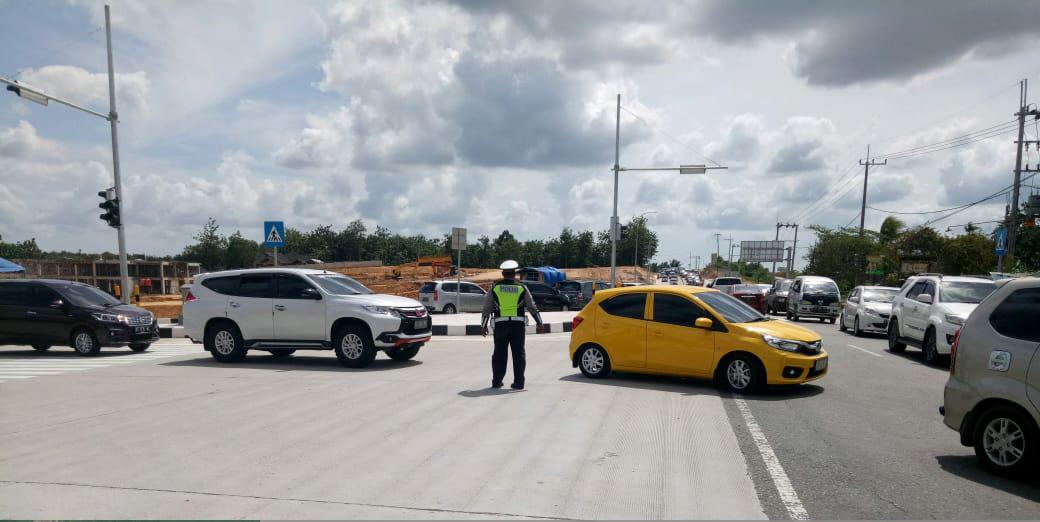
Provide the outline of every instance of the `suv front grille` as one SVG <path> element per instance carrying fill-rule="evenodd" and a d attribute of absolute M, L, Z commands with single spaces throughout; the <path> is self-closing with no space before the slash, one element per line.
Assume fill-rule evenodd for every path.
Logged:
<path fill-rule="evenodd" d="M 149 315 L 139 315 L 135 316 L 127 316 L 127 324 L 132 326 L 136 326 L 151 325 L 153 321 L 153 316 Z"/>

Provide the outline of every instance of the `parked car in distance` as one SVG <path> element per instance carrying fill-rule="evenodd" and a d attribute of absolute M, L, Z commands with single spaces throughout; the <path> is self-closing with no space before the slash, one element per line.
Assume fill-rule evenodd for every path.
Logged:
<path fill-rule="evenodd" d="M 769 314 L 781 314 L 786 312 L 787 308 L 787 298 L 790 287 L 794 281 L 791 279 L 776 279 L 766 295 L 766 300 L 767 310 Z"/>
<path fill-rule="evenodd" d="M 583 308 L 592 297 L 596 291 L 611 288 L 608 282 L 597 280 L 566 280 L 556 284 L 556 288 L 569 299 L 572 307 L 576 309 Z"/>
<path fill-rule="evenodd" d="M 92 285 L 64 280 L 36 279 L 32 280 L 0 280 L 0 344 L 30 345 L 38 351 L 45 351 L 54 346 L 69 346 L 82 356 L 97 355 L 102 347 L 129 347 L 135 351 L 144 351 L 159 338 L 158 325 L 152 312 L 136 306 L 123 304 L 116 298 Z"/>
<path fill-rule="evenodd" d="M 527 281 L 523 283 L 531 293 L 536 305 L 540 311 L 563 311 L 570 310 L 573 306 L 569 298 L 558 290 L 543 283 Z"/>
<path fill-rule="evenodd" d="M 820 378 L 827 373 L 828 354 L 822 349 L 821 335 L 800 326 L 767 318 L 737 299 L 716 290 L 694 287 L 676 287 L 660 285 L 640 288 L 620 288 L 597 292 L 592 301 L 573 319 L 569 354 L 573 365 L 589 378 L 605 378 L 614 371 L 688 376 L 715 380 L 721 388 L 740 393 L 754 392 L 765 385 L 797 384 Z"/>
<path fill-rule="evenodd" d="M 786 319 L 797 321 L 802 317 L 812 317 L 819 318 L 821 322 L 828 321 L 833 325 L 841 311 L 841 296 L 837 285 L 832 279 L 818 276 L 800 276 L 794 280 L 788 292 Z"/>
<path fill-rule="evenodd" d="M 887 328 L 892 308 L 892 302 L 899 292 L 899 288 L 878 286 L 858 286 L 851 291 L 839 317 L 839 331 L 847 331 L 850 327 L 854 336 L 861 336 L 864 332 L 887 333 Z"/>
<path fill-rule="evenodd" d="M 739 284 L 725 287 L 727 293 L 740 300 L 762 314 L 766 314 L 765 299 L 765 292 L 760 285 L 754 284 Z"/>
<path fill-rule="evenodd" d="M 396 360 L 411 360 L 431 337 L 432 326 L 428 311 L 420 302 L 406 297 L 377 294 L 355 280 L 341 274 L 319 270 L 287 268 L 269 268 L 216 272 L 196 276 L 192 288 L 183 305 L 185 334 L 195 342 L 201 342 L 214 358 L 222 362 L 240 362 L 250 350 L 264 350 L 277 357 L 287 357 L 299 349 L 333 349 L 342 365 L 355 368 L 369 366 L 379 350 Z"/>
<path fill-rule="evenodd" d="M 998 281 L 997 289 L 970 314 L 955 336 L 951 351 L 950 374 L 944 390 L 944 402 L 940 412 L 946 425 L 959 432 L 961 444 L 974 447 L 976 455 L 984 467 L 999 474 L 1040 476 L 1040 328 L 1036 327 L 1040 314 L 1040 277 Z"/>
<path fill-rule="evenodd" d="M 448 314 L 453 314 L 459 312 L 481 312 L 486 292 L 477 284 L 465 281 L 461 282 L 461 293 L 458 281 L 430 281 L 423 283 L 419 291 L 419 301 L 431 312 L 442 312 Z"/>
<path fill-rule="evenodd" d="M 895 353 L 902 353 L 908 345 L 920 348 L 927 363 L 936 365 L 951 352 L 955 334 L 979 303 L 997 288 L 992 280 L 972 277 L 944 276 L 940 274 L 921 274 L 908 279 L 893 302 L 892 313 L 888 328 L 889 350 Z"/>

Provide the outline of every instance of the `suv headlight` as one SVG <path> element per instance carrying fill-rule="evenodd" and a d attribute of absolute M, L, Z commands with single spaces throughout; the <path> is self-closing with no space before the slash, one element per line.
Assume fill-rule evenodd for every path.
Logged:
<path fill-rule="evenodd" d="M 763 335 L 762 338 L 768 345 L 774 348 L 786 351 L 796 352 L 803 344 L 795 341 L 780 338 L 769 335 Z"/>
<path fill-rule="evenodd" d="M 384 315 L 395 316 L 399 316 L 398 312 L 394 308 L 385 306 L 363 305 L 362 306 L 363 309 L 371 313 Z"/>
<path fill-rule="evenodd" d="M 880 313 L 875 310 L 870 308 L 864 308 L 864 314 L 876 317 L 880 317 Z"/>
<path fill-rule="evenodd" d="M 963 325 L 965 321 L 965 318 L 961 316 L 955 314 L 947 313 L 945 315 L 945 319 L 948 323 L 959 326 Z"/>
<path fill-rule="evenodd" d="M 91 313 L 91 316 L 95 319 L 102 322 L 119 323 L 127 323 L 127 317 L 123 315 L 112 314 L 96 312 L 97 313 Z"/>

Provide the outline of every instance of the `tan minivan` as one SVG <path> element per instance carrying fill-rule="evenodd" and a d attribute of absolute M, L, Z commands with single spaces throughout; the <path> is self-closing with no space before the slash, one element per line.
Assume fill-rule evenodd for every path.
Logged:
<path fill-rule="evenodd" d="M 962 445 L 974 446 L 977 457 L 985 467 L 1000 474 L 1015 475 L 1026 473 L 1040 476 L 1040 326 L 1040 278 L 1032 277 L 998 282 L 998 289 L 980 303 L 958 332 L 951 352 L 950 375 L 944 392 L 944 406 L 940 409 L 946 425 L 960 433 Z"/>

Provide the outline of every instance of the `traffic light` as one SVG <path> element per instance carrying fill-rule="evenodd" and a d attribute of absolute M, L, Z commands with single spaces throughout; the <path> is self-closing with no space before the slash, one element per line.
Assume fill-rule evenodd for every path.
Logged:
<path fill-rule="evenodd" d="M 106 200 L 98 206 L 107 212 L 100 215 L 100 219 L 104 221 L 110 226 L 118 228 L 121 224 L 120 217 L 120 211 L 119 200 L 115 195 L 114 187 L 98 192 L 98 196 Z"/>
<path fill-rule="evenodd" d="M 620 230 L 619 239 L 624 236 L 629 227 L 628 225 L 622 225 L 620 226 Z"/>

